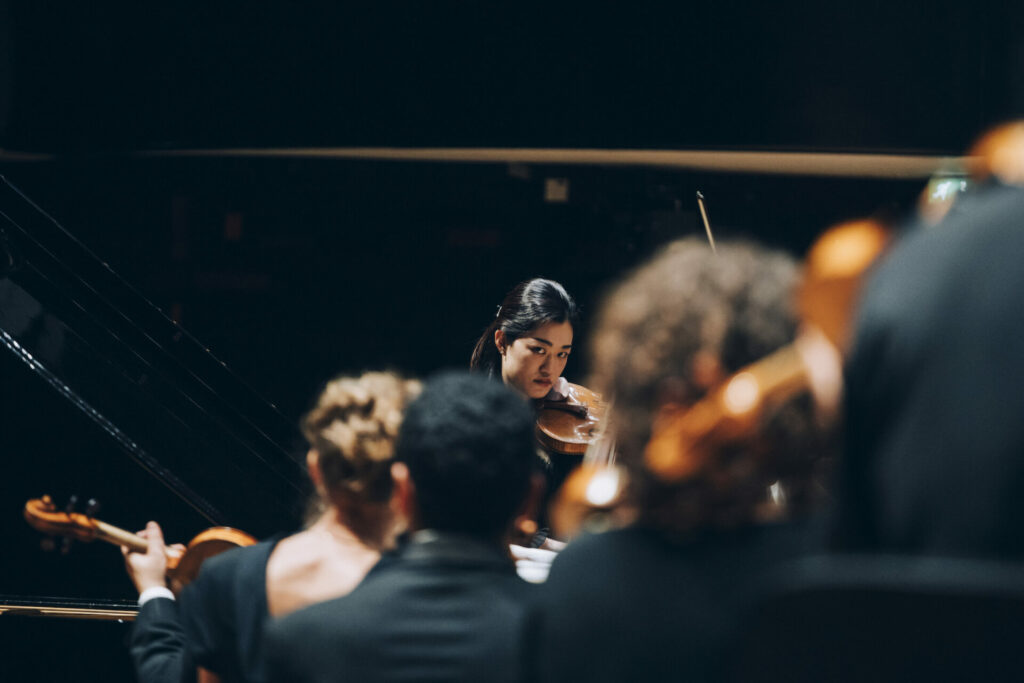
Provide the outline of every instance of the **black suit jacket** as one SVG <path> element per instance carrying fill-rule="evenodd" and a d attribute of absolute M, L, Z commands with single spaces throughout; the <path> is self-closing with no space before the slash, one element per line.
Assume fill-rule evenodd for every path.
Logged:
<path fill-rule="evenodd" d="M 944 221 L 933 228 L 912 230 L 876 267 L 862 297 L 855 338 L 846 370 L 845 452 L 841 464 L 834 546 L 844 550 L 1018 559 L 1024 557 L 1024 389 L 1024 316 L 1020 310 L 1024 281 L 1024 189 L 994 186 L 960 197 Z"/>
<path fill-rule="evenodd" d="M 421 530 L 392 556 L 385 557 L 350 595 L 309 607 L 270 623 L 265 633 L 265 654 L 270 681 L 516 681 L 522 677 L 527 600 L 533 587 L 521 580 L 501 547 L 483 544 L 471 538 Z"/>
<path fill-rule="evenodd" d="M 194 680 L 196 668 L 189 660 L 185 643 L 185 636 L 180 622 L 177 602 L 166 598 L 155 598 L 147 601 L 141 608 L 131 633 L 130 648 L 138 681 L 146 683 L 177 683 L 181 681 Z"/>
<path fill-rule="evenodd" d="M 716 681 L 741 612 L 755 593 L 760 575 L 775 564 L 801 555 L 810 542 L 803 524 L 754 525 L 729 531 L 707 531 L 684 542 L 672 541 L 656 530 L 634 527 L 575 538 L 555 560 L 547 582 L 539 586 L 536 673 L 529 680 L 606 682 L 633 681 Z"/>
<path fill-rule="evenodd" d="M 224 683 L 262 683 L 262 630 L 264 621 L 268 618 L 265 587 L 267 562 L 278 538 L 274 538 L 252 546 L 234 549 L 207 560 L 203 565 L 198 578 L 184 589 L 177 602 L 164 598 L 149 600 L 142 607 L 132 631 L 130 649 L 140 683 L 176 683 L 195 680 L 197 666 L 215 672 Z"/>

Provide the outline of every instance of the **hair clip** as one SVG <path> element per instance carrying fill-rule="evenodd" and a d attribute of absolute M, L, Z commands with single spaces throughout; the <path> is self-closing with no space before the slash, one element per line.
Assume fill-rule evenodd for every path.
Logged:
<path fill-rule="evenodd" d="M 497 308 L 496 314 L 495 317 L 498 318 L 499 318 L 501 314 L 502 307 L 500 304 Z"/>

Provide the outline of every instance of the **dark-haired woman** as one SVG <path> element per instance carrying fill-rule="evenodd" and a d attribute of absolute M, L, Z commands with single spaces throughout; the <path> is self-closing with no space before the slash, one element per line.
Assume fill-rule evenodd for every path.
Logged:
<path fill-rule="evenodd" d="M 574 331 L 579 315 L 575 302 L 562 285 L 552 280 L 536 278 L 518 283 L 505 297 L 494 319 L 478 339 L 471 357 L 470 369 L 500 380 L 536 404 L 545 399 L 551 401 L 564 400 L 569 394 L 570 384 L 561 376 L 573 347 Z M 534 547 L 556 550 L 563 544 L 547 538 L 546 515 L 548 503 L 569 472 L 579 461 L 578 457 L 549 452 L 546 465 L 547 491 L 539 517 L 540 530 L 528 543 Z"/>
<path fill-rule="evenodd" d="M 148 553 L 124 552 L 129 573 L 140 593 L 140 613 L 132 634 L 131 649 L 139 682 L 189 680 L 198 668 L 198 681 L 264 681 L 262 642 L 263 622 L 313 603 L 348 594 L 379 559 L 382 551 L 390 548 L 405 520 L 396 520 L 390 505 L 392 482 L 390 471 L 395 440 L 406 405 L 419 393 L 420 384 L 388 373 L 370 372 L 358 378 L 340 378 L 328 383 L 302 425 L 310 446 L 307 461 L 323 510 L 309 527 L 293 535 L 226 552 L 205 562 L 197 580 L 185 588 L 177 603 L 165 584 L 166 560 L 161 529 L 152 521 L 142 534 L 150 540 Z"/>
<path fill-rule="evenodd" d="M 470 368 L 496 378 L 500 377 L 504 383 L 530 399 L 556 398 L 565 395 L 566 382 L 561 376 L 573 346 L 573 336 L 578 313 L 574 300 L 559 283 L 548 279 L 536 278 L 519 283 L 507 294 L 499 307 L 495 318 L 477 341 L 471 357 Z"/>

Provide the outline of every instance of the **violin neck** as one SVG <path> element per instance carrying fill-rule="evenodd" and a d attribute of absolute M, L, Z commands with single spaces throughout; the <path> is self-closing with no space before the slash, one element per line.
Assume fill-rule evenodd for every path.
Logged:
<path fill-rule="evenodd" d="M 94 520 L 96 535 L 96 539 L 120 546 L 126 546 L 136 552 L 146 552 L 148 548 L 148 542 L 143 538 L 133 533 L 98 520 Z"/>

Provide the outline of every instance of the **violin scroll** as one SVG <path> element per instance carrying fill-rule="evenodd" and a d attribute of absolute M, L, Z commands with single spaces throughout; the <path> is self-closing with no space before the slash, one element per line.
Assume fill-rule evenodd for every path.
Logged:
<path fill-rule="evenodd" d="M 24 518 L 31 526 L 39 531 L 52 536 L 61 536 L 84 542 L 90 542 L 96 539 L 98 534 L 98 524 L 96 520 L 85 514 L 67 511 L 59 511 L 50 496 L 46 495 L 39 499 L 33 499 L 26 502 L 24 509 Z"/>

